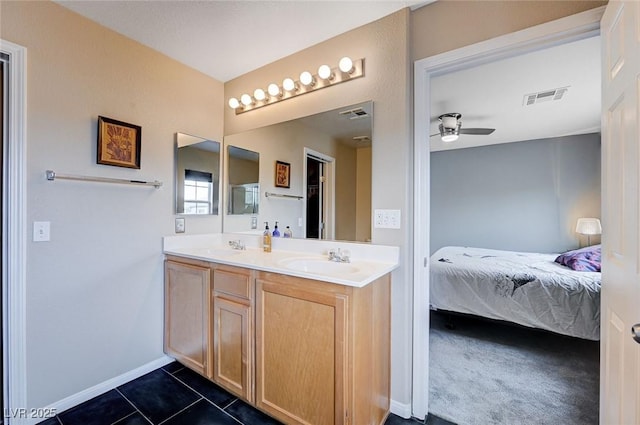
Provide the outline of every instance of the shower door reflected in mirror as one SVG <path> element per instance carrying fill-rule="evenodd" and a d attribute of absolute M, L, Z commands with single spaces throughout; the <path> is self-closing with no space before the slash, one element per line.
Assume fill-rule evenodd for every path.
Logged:
<path fill-rule="evenodd" d="M 211 140 L 182 133 L 176 133 L 176 174 L 175 178 L 176 192 L 176 214 L 204 214 L 215 215 L 219 214 L 220 172 L 220 143 Z"/>
<path fill-rule="evenodd" d="M 232 146 L 228 146 L 228 211 L 229 215 L 257 214 L 259 209 L 259 163 L 260 157 L 259 153 L 253 151 Z"/>

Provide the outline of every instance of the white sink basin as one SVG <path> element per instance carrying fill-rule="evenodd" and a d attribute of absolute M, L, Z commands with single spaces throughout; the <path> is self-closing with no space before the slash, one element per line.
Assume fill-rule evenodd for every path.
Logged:
<path fill-rule="evenodd" d="M 344 263 L 332 262 L 327 259 L 307 258 L 293 258 L 293 259 L 280 260 L 280 265 L 288 269 L 293 270 L 316 274 L 325 274 L 334 276 L 347 275 L 358 272 L 360 269 L 349 263 Z"/>

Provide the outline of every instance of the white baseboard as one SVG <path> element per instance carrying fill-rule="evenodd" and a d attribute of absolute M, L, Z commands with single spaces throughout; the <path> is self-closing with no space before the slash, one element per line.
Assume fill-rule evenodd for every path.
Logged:
<path fill-rule="evenodd" d="M 121 375 L 115 377 L 75 394 L 53 403 L 41 410 L 48 411 L 54 411 L 60 413 L 126 383 L 138 378 L 143 375 L 157 369 L 170 363 L 175 360 L 167 355 L 160 358 Z M 29 418 L 24 425 L 34 425 L 44 420 L 43 418 Z"/>
<path fill-rule="evenodd" d="M 400 403 L 394 400 L 391 400 L 390 405 L 390 412 L 405 419 L 411 418 L 411 404 Z"/>

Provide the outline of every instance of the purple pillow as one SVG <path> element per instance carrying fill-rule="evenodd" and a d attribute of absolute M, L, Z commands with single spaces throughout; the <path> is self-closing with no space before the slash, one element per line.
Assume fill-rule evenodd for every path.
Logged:
<path fill-rule="evenodd" d="M 599 244 L 580 249 L 569 251 L 558 256 L 554 261 L 568 267 L 576 271 L 580 271 L 601 272 L 601 245 Z"/>

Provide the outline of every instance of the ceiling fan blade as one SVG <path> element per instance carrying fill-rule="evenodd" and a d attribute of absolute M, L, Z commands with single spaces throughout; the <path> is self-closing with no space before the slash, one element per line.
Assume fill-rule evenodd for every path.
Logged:
<path fill-rule="evenodd" d="M 436 134 L 432 134 L 428 137 L 440 136 L 442 134 L 438 133 L 434 133 Z"/>
<path fill-rule="evenodd" d="M 488 128 L 461 128 L 459 132 L 460 134 L 477 135 L 488 135 L 494 132 L 495 130 L 496 129 Z"/>

